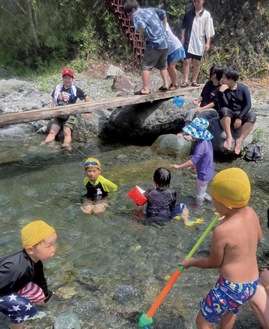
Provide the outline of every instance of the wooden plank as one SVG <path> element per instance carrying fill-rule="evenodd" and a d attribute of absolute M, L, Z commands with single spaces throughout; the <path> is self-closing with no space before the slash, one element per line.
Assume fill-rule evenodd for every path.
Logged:
<path fill-rule="evenodd" d="M 132 105 L 163 100 L 175 97 L 176 96 L 183 96 L 190 93 L 194 91 L 201 92 L 204 85 L 200 85 L 199 87 L 192 87 L 180 88 L 172 91 L 162 92 L 153 92 L 148 95 L 138 95 L 122 96 L 118 97 L 87 102 L 80 102 L 72 105 L 62 106 L 51 108 L 41 109 L 21 112 L 4 114 L 0 115 L 0 127 L 13 124 L 24 123 L 40 120 L 53 118 L 62 115 L 69 115 L 78 113 L 82 113 L 91 112 L 100 109 L 105 110 L 114 109 L 118 107 L 123 107 L 128 105 Z"/>

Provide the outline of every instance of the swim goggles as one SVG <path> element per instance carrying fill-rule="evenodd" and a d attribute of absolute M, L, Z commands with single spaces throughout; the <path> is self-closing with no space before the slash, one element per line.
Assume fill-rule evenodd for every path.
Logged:
<path fill-rule="evenodd" d="M 87 167 L 91 165 L 94 165 L 99 167 L 100 166 L 97 162 L 93 161 L 89 161 L 91 162 L 85 162 L 85 165 L 83 166 Z"/>

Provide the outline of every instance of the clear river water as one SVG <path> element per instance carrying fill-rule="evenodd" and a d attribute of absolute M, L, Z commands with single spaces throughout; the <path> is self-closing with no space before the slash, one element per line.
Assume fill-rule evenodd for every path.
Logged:
<path fill-rule="evenodd" d="M 171 187 L 178 191 L 178 202 L 184 202 L 189 209 L 191 218 L 204 218 L 203 223 L 193 227 L 186 227 L 182 221 L 170 221 L 165 226 L 141 224 L 143 208 L 139 208 L 126 196 L 135 184 L 143 188 L 153 187 L 152 178 L 154 170 L 161 166 L 169 167 L 176 159 L 160 156 L 152 153 L 150 147 L 118 144 L 104 144 L 97 140 L 93 139 L 84 144 L 75 145 L 75 150 L 72 154 L 64 153 L 57 144 L 54 148 L 39 145 L 44 136 L 36 135 L 19 125 L 0 130 L 1 153 L 0 158 L 0 198 L 1 212 L 0 257 L 21 249 L 19 229 L 31 220 L 43 219 L 56 228 L 58 236 L 58 245 L 55 257 L 45 264 L 45 272 L 49 286 L 54 295 L 48 304 L 37 306 L 41 317 L 27 322 L 26 329 L 50 329 L 58 316 L 65 313 L 75 313 L 80 320 L 80 326 L 84 329 L 138 329 L 138 319 L 141 313 L 147 312 L 169 277 L 175 270 L 178 262 L 188 253 L 214 217 L 213 204 L 207 203 L 201 210 L 192 206 L 195 180 L 195 175 L 187 170 L 183 171 L 172 170 L 172 180 Z M 153 329 L 195 329 L 195 317 L 198 311 L 200 301 L 214 284 L 218 275 L 218 270 L 201 270 L 192 268 L 184 271 L 154 316 Z M 249 174 L 252 185 L 252 194 L 250 205 L 254 207 L 260 217 L 264 238 L 259 246 L 258 259 L 261 267 L 269 266 L 269 233 L 266 214 L 269 203 L 268 168 L 268 156 L 264 155 L 263 161 L 256 162 L 247 162 L 240 158 L 232 159 L 227 162 L 216 162 L 216 171 L 235 165 L 242 168 Z M 80 208 L 80 198 L 86 192 L 83 184 L 84 172 L 83 163 L 88 156 L 96 157 L 101 161 L 103 176 L 118 184 L 118 191 L 109 195 L 109 207 L 106 212 L 97 216 L 84 214 Z M 260 327 L 246 304 L 238 315 L 235 328 L 254 329 Z M 201 256 L 207 255 L 210 247 L 210 233 L 196 253 Z M 8 328 L 9 320 L 0 314 L 0 329 Z"/>

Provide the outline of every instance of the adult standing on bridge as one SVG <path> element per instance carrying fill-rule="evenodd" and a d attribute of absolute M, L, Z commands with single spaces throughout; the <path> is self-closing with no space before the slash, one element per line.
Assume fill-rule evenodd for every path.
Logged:
<path fill-rule="evenodd" d="M 203 8 L 204 0 L 193 0 L 193 8 L 186 12 L 182 22 L 182 32 L 181 41 L 185 49 L 186 55 L 183 65 L 183 80 L 180 87 L 187 87 L 189 84 L 189 76 L 191 61 L 193 66 L 191 86 L 198 86 L 197 81 L 199 75 L 200 69 L 200 65 L 201 59 L 204 53 L 208 51 L 210 47 L 210 42 L 215 33 L 214 30 L 213 21 L 211 15 L 208 11 Z"/>
<path fill-rule="evenodd" d="M 63 106 L 71 104 L 75 104 L 78 98 L 86 102 L 90 101 L 89 96 L 85 93 L 78 87 L 73 82 L 74 77 L 74 73 L 69 69 L 63 69 L 62 74 L 63 82 L 55 87 L 52 93 L 51 107 L 58 106 Z M 65 150 L 72 151 L 71 143 L 72 139 L 72 132 L 75 126 L 77 121 L 75 116 L 69 115 L 62 115 L 53 119 L 50 130 L 44 142 L 45 144 L 53 142 L 62 128 L 64 135 L 64 140 L 62 146 Z M 90 115 L 89 113 L 86 113 L 84 118 L 89 119 Z"/>
<path fill-rule="evenodd" d="M 168 38 L 166 30 L 167 19 L 165 10 L 154 8 L 141 8 L 136 0 L 127 0 L 124 6 L 124 11 L 126 16 L 132 15 L 131 16 L 136 31 L 138 31 L 145 41 L 146 47 L 143 59 L 141 63 L 141 73 L 143 85 L 142 89 L 136 92 L 137 95 L 145 95 L 149 94 L 150 70 L 154 67 L 160 70 L 163 81 L 163 86 L 158 89 L 161 91 L 165 91 L 169 90 L 167 65 L 168 47 Z"/>

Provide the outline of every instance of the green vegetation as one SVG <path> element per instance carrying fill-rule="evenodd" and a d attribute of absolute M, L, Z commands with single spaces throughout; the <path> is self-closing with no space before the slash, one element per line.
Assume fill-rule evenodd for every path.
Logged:
<path fill-rule="evenodd" d="M 72 64 L 77 73 L 83 71 L 91 60 L 110 60 L 117 62 L 129 64 L 134 63 L 133 53 L 125 37 L 122 33 L 114 15 L 109 9 L 108 0 L 18 0 L 0 0 L 0 32 L 1 36 L 0 61 L 0 67 L 5 68 L 8 76 L 21 75 L 26 77 L 32 75 L 53 75 L 57 68 Z M 210 66 L 214 63 L 222 66 L 229 65 L 236 66 L 242 78 L 262 77 L 268 75 L 268 58 L 269 46 L 267 26 L 269 26 L 269 6 L 253 0 L 248 1 L 251 15 L 248 21 L 244 16 L 240 17 L 235 5 L 241 8 L 242 4 L 229 0 L 222 4 L 213 0 L 206 0 L 206 6 L 214 17 L 216 35 L 213 39 L 211 51 L 203 57 L 200 81 L 206 80 Z M 139 2 L 143 6 L 163 7 L 167 12 L 170 24 L 174 32 L 179 36 L 181 32 L 181 20 L 186 10 L 192 4 L 184 0 L 147 0 Z"/>
<path fill-rule="evenodd" d="M 253 136 L 253 143 L 257 143 L 261 141 L 264 135 L 264 133 L 263 129 L 259 128 L 255 130 Z"/>

